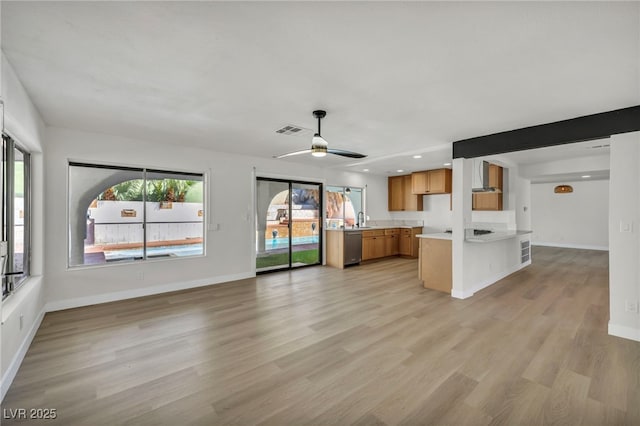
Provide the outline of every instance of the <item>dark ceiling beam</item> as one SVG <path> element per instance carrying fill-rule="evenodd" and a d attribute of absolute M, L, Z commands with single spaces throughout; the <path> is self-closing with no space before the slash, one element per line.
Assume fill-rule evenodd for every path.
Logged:
<path fill-rule="evenodd" d="M 574 118 L 546 124 L 539 125 L 462 140 L 453 143 L 453 158 L 470 158 L 545 147 L 610 137 L 611 135 L 637 131 L 640 131 L 640 105 L 627 108 Z"/>

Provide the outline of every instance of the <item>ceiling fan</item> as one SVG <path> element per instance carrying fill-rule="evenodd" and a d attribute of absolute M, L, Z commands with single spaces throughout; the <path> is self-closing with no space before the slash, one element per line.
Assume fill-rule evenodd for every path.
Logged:
<path fill-rule="evenodd" d="M 303 150 L 275 156 L 273 158 L 282 158 L 301 154 L 310 153 L 316 157 L 324 157 L 327 153 L 352 158 L 364 158 L 366 155 L 350 151 L 328 148 L 328 144 L 325 139 L 321 137 L 321 119 L 326 116 L 326 111 L 322 110 L 312 111 L 314 116 L 318 121 L 318 128 L 317 133 L 315 133 L 312 139 L 312 144 L 310 149 Z"/>

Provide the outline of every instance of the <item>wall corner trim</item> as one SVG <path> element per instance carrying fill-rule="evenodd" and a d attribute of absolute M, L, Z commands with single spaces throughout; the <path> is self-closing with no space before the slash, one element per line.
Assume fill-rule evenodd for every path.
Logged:
<path fill-rule="evenodd" d="M 474 294 L 474 292 L 468 292 L 456 290 L 452 290 L 451 295 L 451 297 L 459 299 L 466 299 L 473 296 Z"/>
<path fill-rule="evenodd" d="M 636 341 L 640 341 L 640 328 L 636 328 L 615 324 L 609 322 L 608 327 L 608 334 L 614 336 Z"/>
<path fill-rule="evenodd" d="M 13 358 L 7 370 L 1 380 L 1 390 L 0 401 L 3 400 L 13 381 L 34 338 L 40 326 L 46 312 L 46 308 L 44 306 L 33 323 L 31 328 Z"/>

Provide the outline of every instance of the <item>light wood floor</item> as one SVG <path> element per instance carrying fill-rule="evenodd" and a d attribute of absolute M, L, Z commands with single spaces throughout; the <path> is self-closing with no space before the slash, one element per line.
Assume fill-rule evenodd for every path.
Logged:
<path fill-rule="evenodd" d="M 315 267 L 204 288 L 47 314 L 4 402 L 3 408 L 57 408 L 58 419 L 53 424 L 69 425 L 304 424 L 427 424 L 450 425 L 590 424 L 595 425 L 640 424 L 640 343 L 608 336 L 608 254 L 603 252 L 535 247 L 534 264 L 464 301 L 419 287 L 416 260 L 392 259 L 343 270 Z"/>

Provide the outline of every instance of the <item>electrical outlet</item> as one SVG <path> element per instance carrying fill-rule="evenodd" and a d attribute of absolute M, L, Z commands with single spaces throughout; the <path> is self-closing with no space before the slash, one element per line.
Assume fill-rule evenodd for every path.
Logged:
<path fill-rule="evenodd" d="M 138 271 L 137 274 L 137 279 L 142 281 L 143 279 L 144 281 L 144 272 L 142 271 Z"/>
<path fill-rule="evenodd" d="M 24 318 L 22 314 L 21 314 L 19 318 L 19 329 L 22 330 L 23 328 L 24 322 Z"/>
<path fill-rule="evenodd" d="M 627 299 L 625 302 L 625 310 L 626 312 L 637 313 L 639 312 L 639 302 L 636 300 L 631 300 Z"/>
<path fill-rule="evenodd" d="M 620 221 L 620 232 L 623 233 L 629 233 L 633 232 L 633 224 L 632 222 L 624 221 Z"/>

